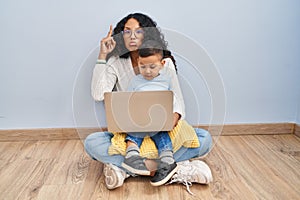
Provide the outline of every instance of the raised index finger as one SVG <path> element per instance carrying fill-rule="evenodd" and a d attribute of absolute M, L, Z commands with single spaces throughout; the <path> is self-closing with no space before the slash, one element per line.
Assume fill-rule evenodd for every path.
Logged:
<path fill-rule="evenodd" d="M 112 31 L 112 25 L 110 25 L 110 29 L 108 33 L 107 37 L 111 37 L 113 29 Z"/>

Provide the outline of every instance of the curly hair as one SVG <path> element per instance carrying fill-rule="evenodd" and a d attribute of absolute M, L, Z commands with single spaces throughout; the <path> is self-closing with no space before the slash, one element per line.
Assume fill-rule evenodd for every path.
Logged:
<path fill-rule="evenodd" d="M 139 22 L 139 26 L 143 28 L 144 30 L 144 37 L 143 42 L 149 40 L 154 40 L 158 42 L 161 46 L 163 50 L 163 58 L 171 58 L 175 66 L 176 71 L 177 71 L 176 64 L 176 62 L 170 51 L 167 48 L 167 43 L 164 38 L 164 36 L 161 32 L 159 28 L 157 27 L 157 23 L 154 21 L 148 16 L 144 14 L 140 13 L 134 13 L 128 15 L 119 21 L 116 26 L 113 30 L 113 34 L 112 35 L 117 44 L 114 50 L 109 54 L 107 58 L 111 57 L 112 56 L 118 56 L 121 58 L 127 58 L 130 56 L 130 52 L 128 50 L 125 46 L 123 37 L 122 32 L 124 29 L 125 25 L 129 19 L 133 18 L 137 20 Z"/>
<path fill-rule="evenodd" d="M 163 49 L 159 43 L 154 40 L 148 40 L 144 42 L 143 43 L 139 48 L 138 51 L 139 56 L 142 57 L 147 57 L 155 55 L 157 55 L 161 56 L 162 59 L 163 57 Z"/>

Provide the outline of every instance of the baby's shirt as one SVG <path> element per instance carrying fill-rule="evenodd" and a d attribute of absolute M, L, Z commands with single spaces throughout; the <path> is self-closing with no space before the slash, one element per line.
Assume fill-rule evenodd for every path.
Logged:
<path fill-rule="evenodd" d="M 139 74 L 132 78 L 132 79 L 130 82 L 127 90 L 130 91 L 154 91 L 169 90 L 173 91 L 173 112 L 175 112 L 179 110 L 179 105 L 171 83 L 171 77 L 167 75 L 163 74 L 161 74 L 153 79 L 151 80 L 147 80 L 140 74 Z"/>
<path fill-rule="evenodd" d="M 130 91 L 148 91 L 167 90 L 172 90 L 171 85 L 171 79 L 169 76 L 161 74 L 151 80 L 147 80 L 140 74 L 138 74 L 138 75 L 133 78 L 132 78 L 131 82 L 130 82 L 127 90 Z"/>

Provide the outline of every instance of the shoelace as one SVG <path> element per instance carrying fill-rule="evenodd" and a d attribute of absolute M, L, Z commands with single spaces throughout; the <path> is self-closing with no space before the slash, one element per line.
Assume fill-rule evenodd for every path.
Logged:
<path fill-rule="evenodd" d="M 190 194 L 194 196 L 195 196 L 193 192 L 191 192 L 190 187 L 191 185 L 192 187 L 192 183 L 189 181 L 188 181 L 185 179 L 179 177 L 178 174 L 175 174 L 172 178 L 170 182 L 166 183 L 166 185 L 167 185 L 178 182 L 181 183 L 186 186 L 187 190 L 189 193 Z"/>

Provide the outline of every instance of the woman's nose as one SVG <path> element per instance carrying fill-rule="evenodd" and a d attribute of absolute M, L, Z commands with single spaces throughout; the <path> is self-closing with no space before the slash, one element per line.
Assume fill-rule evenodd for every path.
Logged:
<path fill-rule="evenodd" d="M 132 31 L 130 37 L 132 39 L 136 39 L 136 37 L 134 31 Z"/>

